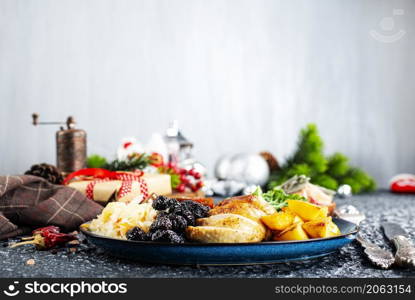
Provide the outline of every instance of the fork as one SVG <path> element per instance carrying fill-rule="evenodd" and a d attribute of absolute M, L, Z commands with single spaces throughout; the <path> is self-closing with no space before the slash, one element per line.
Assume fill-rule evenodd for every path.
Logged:
<path fill-rule="evenodd" d="M 388 269 L 394 264 L 395 260 L 395 256 L 389 251 L 381 248 L 377 245 L 366 240 L 359 235 L 355 238 L 364 249 L 364 252 L 372 264 L 380 268 L 384 269 Z M 365 215 L 362 213 L 355 207 L 351 205 L 344 205 L 335 210 L 334 214 L 340 218 L 344 219 L 358 225 L 365 219 Z"/>

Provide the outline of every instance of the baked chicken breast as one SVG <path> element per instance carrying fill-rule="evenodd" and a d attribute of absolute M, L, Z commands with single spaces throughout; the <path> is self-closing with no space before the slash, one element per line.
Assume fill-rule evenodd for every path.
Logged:
<path fill-rule="evenodd" d="M 187 238 L 194 241 L 209 243 L 232 243 L 259 242 L 267 238 L 268 232 L 266 228 L 259 219 L 263 216 L 274 213 L 276 209 L 263 199 L 252 195 L 246 195 L 248 196 L 233 197 L 224 200 L 209 212 L 210 217 L 198 219 L 195 226 L 189 226 L 186 231 Z"/>

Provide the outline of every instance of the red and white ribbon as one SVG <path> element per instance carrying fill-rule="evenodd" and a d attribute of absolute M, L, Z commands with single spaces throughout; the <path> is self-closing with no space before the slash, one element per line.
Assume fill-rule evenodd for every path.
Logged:
<path fill-rule="evenodd" d="M 113 180 L 118 180 L 122 182 L 117 194 L 117 198 L 121 198 L 131 193 L 132 189 L 133 182 L 138 182 L 140 187 L 140 192 L 145 200 L 148 196 L 148 187 L 146 181 L 142 178 L 143 172 L 139 170 L 132 173 L 124 172 L 114 172 L 103 169 L 93 168 L 83 169 L 73 173 L 69 174 L 64 180 L 64 184 L 68 184 L 70 180 L 76 177 L 80 177 L 85 176 L 96 178 L 89 183 L 86 188 L 86 197 L 93 200 L 94 198 L 94 188 L 97 183 L 110 181 Z"/>

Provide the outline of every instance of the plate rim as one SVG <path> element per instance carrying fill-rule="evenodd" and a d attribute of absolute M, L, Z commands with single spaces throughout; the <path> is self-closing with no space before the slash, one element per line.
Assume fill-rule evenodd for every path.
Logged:
<path fill-rule="evenodd" d="M 348 236 L 355 235 L 360 231 L 360 226 L 356 224 L 341 218 L 333 218 L 333 220 L 340 220 L 349 224 L 355 226 L 353 230 L 347 233 L 342 234 L 337 236 L 322 238 L 315 238 L 307 240 L 276 241 L 253 242 L 237 243 L 194 243 L 190 242 L 180 243 L 175 244 L 171 243 L 148 241 L 133 241 L 125 239 L 104 236 L 89 231 L 83 228 L 83 225 L 91 222 L 91 221 L 83 223 L 79 227 L 80 230 L 84 235 L 96 238 L 117 241 L 130 243 L 132 244 L 144 246 L 155 246 L 178 247 L 211 247 L 224 246 L 228 247 L 233 246 L 244 246 L 267 245 L 276 245 L 308 243 L 320 241 L 324 241 L 340 239 L 347 238 Z"/>

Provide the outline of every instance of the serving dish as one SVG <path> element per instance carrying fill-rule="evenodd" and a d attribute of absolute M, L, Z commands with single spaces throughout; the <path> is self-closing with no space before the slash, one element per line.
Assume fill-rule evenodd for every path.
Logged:
<path fill-rule="evenodd" d="M 80 228 L 81 232 L 87 237 L 88 241 L 112 255 L 123 258 L 128 259 L 151 263 L 181 265 L 238 265 L 261 264 L 276 263 L 307 260 L 324 256 L 334 252 L 354 240 L 360 228 L 355 224 L 339 218 L 333 218 L 333 222 L 338 226 L 342 234 L 334 237 L 313 239 L 302 241 L 275 241 L 252 243 L 192 243 L 172 244 L 159 242 L 145 241 L 132 241 L 102 236 L 90 232 L 82 226 Z"/>

